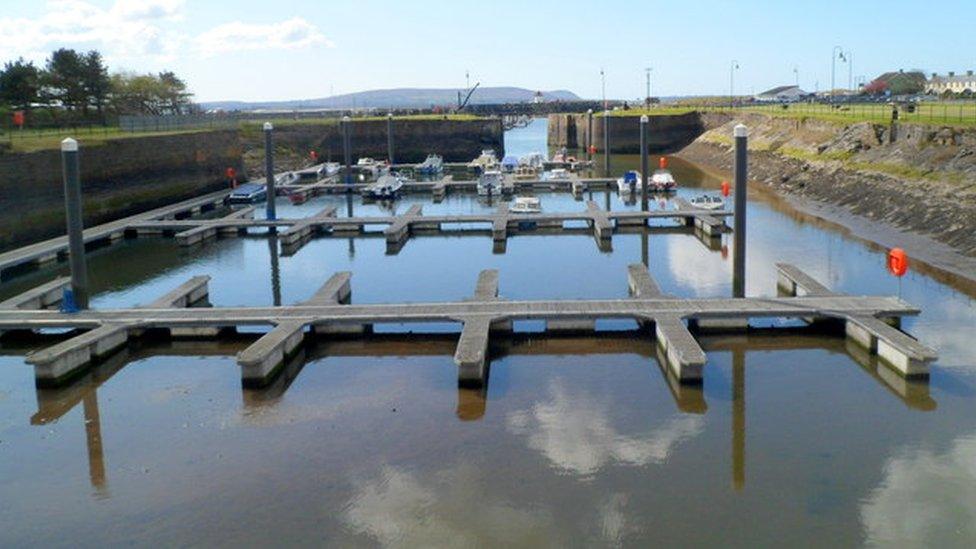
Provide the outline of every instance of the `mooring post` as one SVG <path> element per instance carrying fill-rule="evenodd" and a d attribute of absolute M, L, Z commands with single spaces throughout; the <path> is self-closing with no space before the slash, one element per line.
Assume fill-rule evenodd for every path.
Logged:
<path fill-rule="evenodd" d="M 265 122 L 263 127 L 265 140 L 265 157 L 266 179 L 267 196 L 266 209 L 266 215 L 267 219 L 272 220 L 276 219 L 275 202 L 274 156 L 273 143 L 273 126 L 271 122 Z"/>
<path fill-rule="evenodd" d="M 737 124 L 734 129 L 735 152 L 734 167 L 735 200 L 734 215 L 734 246 L 733 269 L 733 297 L 740 298 L 745 297 L 746 253 L 746 217 L 748 168 L 747 163 L 747 152 L 748 130 L 744 124 Z"/>
<path fill-rule="evenodd" d="M 641 207 L 642 211 L 648 211 L 648 137 L 647 130 L 649 119 L 647 115 L 642 115 L 640 119 L 640 136 L 642 185 L 641 196 Z"/>
<path fill-rule="evenodd" d="M 344 181 L 347 186 L 352 184 L 351 171 L 351 157 L 349 132 L 350 118 L 349 116 L 343 116 L 341 121 L 342 131 L 342 137 L 344 161 L 345 167 L 344 174 Z"/>
<path fill-rule="evenodd" d="M 609 177 L 610 171 L 610 110 L 604 110 L 603 125 L 604 143 L 605 171 L 605 175 Z"/>
<path fill-rule="evenodd" d="M 71 286 L 75 305 L 81 309 L 87 309 L 89 302 L 87 270 L 83 234 L 83 217 L 81 197 L 78 152 L 78 142 L 71 138 L 65 138 L 61 144 L 64 192 L 65 196 L 66 220 L 69 244 L 69 256 L 71 276 Z"/>
<path fill-rule="evenodd" d="M 587 161 L 591 160 L 592 155 L 593 141 L 593 110 L 588 108 L 587 113 L 587 130 L 586 147 Z"/>
<path fill-rule="evenodd" d="M 394 163 L 394 156 L 393 133 L 393 113 L 388 113 L 387 118 L 387 134 L 388 156 L 388 161 L 391 167 Z"/>

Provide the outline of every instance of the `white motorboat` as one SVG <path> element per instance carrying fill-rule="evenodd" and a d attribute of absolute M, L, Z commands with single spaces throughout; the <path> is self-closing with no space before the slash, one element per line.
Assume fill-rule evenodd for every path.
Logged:
<path fill-rule="evenodd" d="M 542 213 L 541 200 L 537 197 L 521 196 L 519 197 L 515 197 L 513 202 L 509 209 L 510 212 L 515 213 Z"/>
<path fill-rule="evenodd" d="M 721 208 L 724 206 L 724 202 L 720 197 L 709 195 L 701 195 L 691 199 L 690 202 L 695 207 L 708 210 L 716 210 Z"/>
<path fill-rule="evenodd" d="M 657 169 L 652 175 L 648 184 L 650 190 L 656 192 L 669 192 L 677 190 L 677 183 L 671 172 L 666 169 Z"/>
<path fill-rule="evenodd" d="M 481 155 L 468 164 L 468 168 L 479 170 L 485 172 L 497 169 L 497 167 L 499 162 L 494 151 L 490 149 L 486 149 L 481 152 Z"/>
<path fill-rule="evenodd" d="M 267 186 L 263 183 L 249 182 L 239 186 L 232 191 L 228 197 L 227 201 L 232 204 L 245 204 L 263 201 L 267 198 Z"/>
<path fill-rule="evenodd" d="M 403 186 L 403 182 L 398 176 L 392 175 L 382 175 L 376 182 L 369 185 L 363 190 L 363 195 L 369 198 L 378 199 L 388 199 L 395 198 L 399 193 Z"/>
<path fill-rule="evenodd" d="M 542 170 L 545 158 L 540 152 L 534 152 L 525 155 L 519 158 L 519 165 L 531 168 L 537 172 Z"/>
<path fill-rule="evenodd" d="M 556 168 L 549 171 L 547 176 L 547 180 L 568 180 L 572 177 L 568 170 L 561 168 Z"/>
<path fill-rule="evenodd" d="M 638 192 L 642 190 L 642 177 L 639 171 L 630 170 L 624 173 L 623 177 L 617 179 L 618 192 L 621 194 L 629 194 L 631 191 Z"/>
<path fill-rule="evenodd" d="M 478 180 L 477 187 L 477 191 L 479 195 L 488 196 L 497 196 L 502 194 L 503 190 L 503 177 L 501 172 L 497 170 L 487 170 L 481 174 Z"/>
<path fill-rule="evenodd" d="M 441 156 L 434 154 L 430 154 L 422 163 L 415 166 L 415 169 L 418 173 L 426 175 L 434 175 L 443 172 L 443 159 Z"/>

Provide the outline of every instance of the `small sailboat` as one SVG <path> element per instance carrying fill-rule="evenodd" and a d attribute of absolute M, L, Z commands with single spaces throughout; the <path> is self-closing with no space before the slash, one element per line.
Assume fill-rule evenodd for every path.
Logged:
<path fill-rule="evenodd" d="M 391 199 L 396 197 L 400 192 L 403 186 L 403 182 L 398 176 L 392 175 L 382 175 L 376 182 L 369 185 L 362 190 L 364 197 L 375 199 Z"/>
<path fill-rule="evenodd" d="M 429 154 L 423 162 L 415 166 L 415 170 L 419 173 L 425 175 L 434 175 L 443 172 L 443 159 L 441 156 L 434 154 Z"/>
<path fill-rule="evenodd" d="M 691 198 L 690 203 L 695 207 L 708 210 L 716 210 L 722 208 L 724 205 L 724 201 L 719 197 L 710 195 L 706 195 L 702 195 Z"/>
<path fill-rule="evenodd" d="M 515 213 L 542 213 L 541 200 L 537 197 L 525 196 L 515 197 L 509 209 L 510 212 Z"/>
<path fill-rule="evenodd" d="M 672 173 L 667 169 L 668 163 L 666 157 L 660 157 L 659 162 L 659 168 L 653 172 L 648 184 L 649 190 L 657 192 L 670 192 L 677 190 L 677 183 Z"/>
<path fill-rule="evenodd" d="M 249 182 L 239 186 L 231 192 L 227 199 L 228 203 L 235 204 L 248 204 L 262 201 L 267 198 L 267 186 L 263 183 Z"/>
<path fill-rule="evenodd" d="M 617 179 L 618 192 L 621 194 L 628 194 L 632 192 L 638 192 L 642 190 L 642 180 L 641 173 L 635 170 L 631 170 L 624 173 L 623 177 Z"/>
<path fill-rule="evenodd" d="M 497 170 L 487 170 L 481 174 L 478 180 L 477 187 L 478 194 L 484 196 L 497 196 L 502 194 L 503 190 L 503 177 L 501 172 Z"/>

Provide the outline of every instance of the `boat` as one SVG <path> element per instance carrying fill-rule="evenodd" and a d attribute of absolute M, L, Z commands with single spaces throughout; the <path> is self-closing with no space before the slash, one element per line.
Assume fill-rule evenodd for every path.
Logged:
<path fill-rule="evenodd" d="M 561 168 L 553 169 L 547 173 L 547 180 L 567 180 L 571 179 L 571 174 L 565 169 Z"/>
<path fill-rule="evenodd" d="M 381 175 L 377 181 L 364 188 L 362 192 L 365 197 L 376 199 L 388 199 L 395 198 L 399 193 L 403 186 L 403 182 L 398 176 L 392 175 Z"/>
<path fill-rule="evenodd" d="M 468 168 L 479 170 L 483 172 L 496 169 L 498 165 L 498 160 L 494 151 L 490 149 L 483 149 L 479 157 L 478 157 L 468 164 Z"/>
<path fill-rule="evenodd" d="M 515 213 L 542 213 L 541 200 L 537 197 L 525 196 L 515 197 L 509 209 L 510 212 Z"/>
<path fill-rule="evenodd" d="M 521 164 L 514 170 L 514 179 L 522 181 L 538 180 L 539 172 L 539 168 L 534 167 L 523 164 Z"/>
<path fill-rule="evenodd" d="M 232 204 L 248 204 L 262 201 L 267 198 L 267 188 L 264 183 L 250 182 L 240 185 L 231 192 L 226 201 Z"/>
<path fill-rule="evenodd" d="M 443 159 L 441 156 L 434 154 L 429 154 L 423 162 L 415 166 L 415 171 L 424 175 L 432 175 L 440 173 L 443 171 Z"/>
<path fill-rule="evenodd" d="M 669 192 L 677 190 L 677 183 L 671 172 L 665 168 L 662 168 L 654 171 L 648 183 L 649 190 L 656 192 Z"/>
<path fill-rule="evenodd" d="M 542 170 L 545 160 L 544 156 L 538 152 L 534 152 L 525 155 L 519 158 L 519 165 L 528 167 L 533 169 L 537 172 Z"/>
<path fill-rule="evenodd" d="M 497 170 L 487 170 L 480 175 L 477 184 L 477 191 L 479 195 L 488 196 L 497 195 L 501 195 L 503 191 L 503 177 L 501 172 Z"/>
<path fill-rule="evenodd" d="M 710 210 L 716 210 L 721 208 L 724 206 L 724 202 L 720 197 L 709 195 L 704 195 L 704 194 L 693 198 L 689 201 L 692 205 L 698 208 Z"/>
<path fill-rule="evenodd" d="M 637 192 L 642 189 L 642 178 L 640 172 L 632 170 L 624 173 L 623 177 L 617 179 L 618 193 L 625 194 L 631 193 L 631 191 Z"/>
<path fill-rule="evenodd" d="M 382 175 L 388 173 L 389 169 L 387 163 L 382 163 L 368 157 L 357 159 L 357 163 L 355 169 L 360 173 L 360 179 L 377 179 Z"/>
<path fill-rule="evenodd" d="M 508 173 L 514 173 L 519 164 L 517 157 L 509 155 L 503 158 L 501 162 L 501 168 L 503 172 Z"/>

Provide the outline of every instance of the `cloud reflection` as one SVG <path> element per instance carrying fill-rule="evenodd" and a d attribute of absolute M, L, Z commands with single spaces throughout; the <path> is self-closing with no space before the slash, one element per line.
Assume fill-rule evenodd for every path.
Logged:
<path fill-rule="evenodd" d="M 884 470 L 885 476 L 880 485 L 861 506 L 861 518 L 866 530 L 867 539 L 872 543 L 942 547 L 958 545 L 961 540 L 976 540 L 976 436 L 968 436 L 956 440 L 943 455 L 921 448 L 888 460 Z"/>
<path fill-rule="evenodd" d="M 611 462 L 639 466 L 666 461 L 675 445 L 700 433 L 703 428 L 703 417 L 682 415 L 669 420 L 647 436 L 633 437 L 620 434 L 611 423 L 608 405 L 599 403 L 590 395 L 582 391 L 572 395 L 563 382 L 555 379 L 550 386 L 548 400 L 538 402 L 530 409 L 511 413 L 507 419 L 508 429 L 514 433 L 528 436 L 528 446 L 542 454 L 558 469 L 568 473 L 584 476 L 592 475 Z"/>
<path fill-rule="evenodd" d="M 483 489 L 476 481 L 479 472 L 472 468 L 459 468 L 439 474 L 435 480 L 422 482 L 416 475 L 394 467 L 384 467 L 379 476 L 360 485 L 343 514 L 343 519 L 353 532 L 369 536 L 384 546 L 437 547 L 465 547 L 487 545 L 544 545 L 557 541 L 559 535 L 549 514 L 535 509 L 518 509 L 508 504 L 487 499 Z"/>

